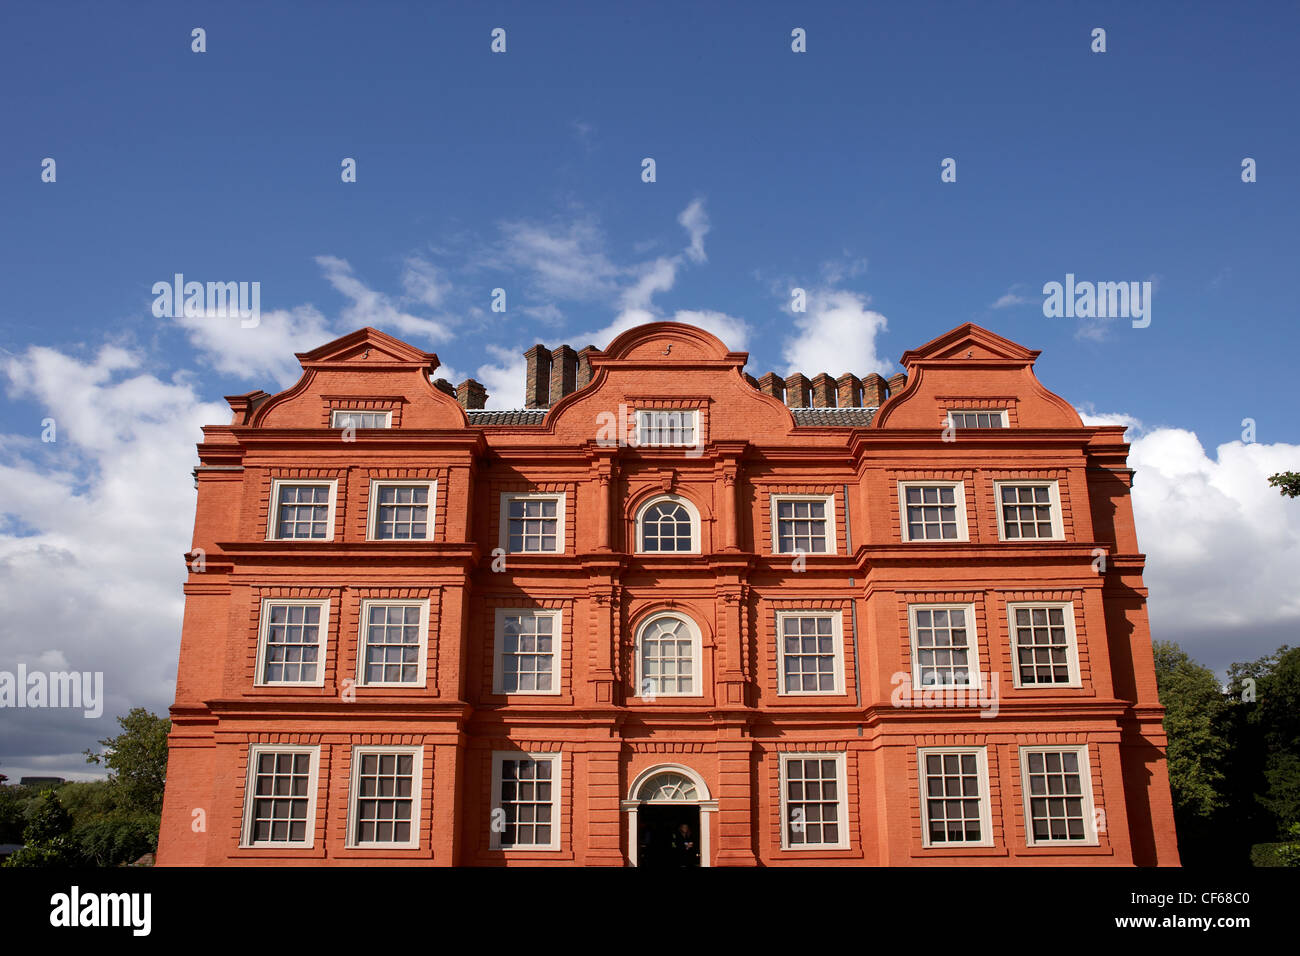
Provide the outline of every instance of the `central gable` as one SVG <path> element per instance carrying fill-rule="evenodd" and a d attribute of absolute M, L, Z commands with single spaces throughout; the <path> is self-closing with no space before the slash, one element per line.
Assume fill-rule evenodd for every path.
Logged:
<path fill-rule="evenodd" d="M 605 350 L 585 352 L 591 366 L 591 383 L 555 402 L 546 416 L 545 425 L 563 442 L 582 441 L 595 438 L 601 423 L 614 414 L 648 410 L 697 409 L 700 413 L 699 425 L 704 441 L 745 440 L 757 435 L 788 435 L 794 422 L 785 404 L 759 392 L 742 375 L 749 354 L 729 350 L 721 340 L 703 329 L 677 322 L 654 322 L 634 327 L 618 335 Z"/>

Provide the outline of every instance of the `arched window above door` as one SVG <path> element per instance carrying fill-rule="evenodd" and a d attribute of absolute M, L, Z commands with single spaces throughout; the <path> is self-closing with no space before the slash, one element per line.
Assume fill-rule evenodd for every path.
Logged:
<path fill-rule="evenodd" d="M 675 771 L 665 771 L 655 775 L 643 783 L 636 795 L 637 800 L 643 802 L 674 802 L 695 801 L 699 799 L 699 792 L 695 782 L 685 775 Z"/>

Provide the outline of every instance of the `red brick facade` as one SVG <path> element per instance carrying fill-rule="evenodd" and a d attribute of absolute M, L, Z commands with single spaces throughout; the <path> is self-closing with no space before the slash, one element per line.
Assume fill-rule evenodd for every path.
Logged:
<path fill-rule="evenodd" d="M 692 326 L 659 322 L 626 331 L 604 350 L 563 351 L 559 374 L 530 352 L 532 411 L 482 412 L 430 382 L 438 359 L 368 328 L 302 355 L 303 378 L 283 393 L 232 396 L 233 423 L 206 428 L 199 454 L 197 506 L 158 863 L 242 864 L 623 865 L 684 858 L 664 834 L 685 822 L 705 865 L 1178 864 L 1123 430 L 1083 426 L 1072 406 L 1037 383 L 1033 352 L 969 324 L 903 356 L 906 376 L 828 379 L 813 374 L 805 410 L 776 375 L 746 379 L 745 356 Z M 355 430 L 331 418 L 336 410 L 380 414 Z"/>

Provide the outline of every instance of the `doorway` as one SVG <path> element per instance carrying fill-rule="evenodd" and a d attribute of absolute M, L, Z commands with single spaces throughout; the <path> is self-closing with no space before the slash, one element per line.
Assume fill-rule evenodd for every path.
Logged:
<path fill-rule="evenodd" d="M 682 803 L 646 804 L 641 806 L 637 815 L 638 832 L 638 866 L 656 868 L 699 867 L 701 863 L 700 809 L 698 805 Z M 686 833 L 680 829 L 683 825 L 687 828 Z"/>

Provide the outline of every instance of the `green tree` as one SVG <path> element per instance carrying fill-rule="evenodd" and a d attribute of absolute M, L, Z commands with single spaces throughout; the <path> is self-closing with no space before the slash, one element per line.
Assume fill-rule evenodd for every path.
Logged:
<path fill-rule="evenodd" d="M 1293 498 L 1300 497 L 1300 472 L 1280 472 L 1269 477 L 1268 481 L 1270 485 L 1279 488 L 1282 495 Z"/>
<path fill-rule="evenodd" d="M 1226 707 L 1223 691 L 1214 673 L 1191 659 L 1175 642 L 1160 641 L 1153 644 L 1159 697 L 1166 710 L 1164 726 L 1168 739 L 1168 770 L 1176 814 L 1209 822 L 1225 804 L 1223 762 L 1229 745 L 1223 734 L 1222 720 Z"/>
<path fill-rule="evenodd" d="M 80 854 L 69 835 L 73 822 L 72 817 L 62 805 L 55 790 L 49 790 L 42 794 L 23 832 L 24 847 L 13 854 L 5 862 L 6 866 L 25 867 L 73 866 L 80 861 Z"/>
<path fill-rule="evenodd" d="M 117 790 L 117 803 L 122 809 L 156 813 L 161 811 L 167 760 L 167 736 L 170 730 L 170 720 L 159 717 L 142 708 L 135 708 L 117 719 L 123 733 L 98 741 L 105 750 L 99 754 L 86 750 L 87 762 L 106 765 L 110 770 L 110 781 Z"/>
<path fill-rule="evenodd" d="M 26 825 L 26 798 L 22 788 L 15 786 L 0 786 L 0 843 L 21 843 L 22 833 Z"/>
<path fill-rule="evenodd" d="M 119 790 L 108 780 L 65 783 L 58 791 L 60 801 L 72 816 L 76 827 L 102 818 L 119 810 L 118 801 Z"/>
<path fill-rule="evenodd" d="M 1235 698 L 1242 700 L 1239 737 L 1254 752 L 1262 782 L 1256 781 L 1255 800 L 1269 812 L 1271 829 L 1284 833 L 1295 823 L 1300 823 L 1300 647 L 1294 648 L 1284 645 L 1275 653 L 1248 664 L 1236 665 L 1229 669 L 1230 683 L 1229 688 Z M 1254 681 L 1253 694 L 1248 693 L 1247 678 Z"/>

